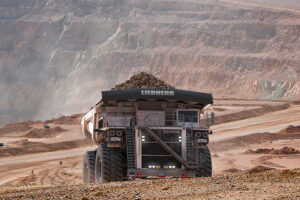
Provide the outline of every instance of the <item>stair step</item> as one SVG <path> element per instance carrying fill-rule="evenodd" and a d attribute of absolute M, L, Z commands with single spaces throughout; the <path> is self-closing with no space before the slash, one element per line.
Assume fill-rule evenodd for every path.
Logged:
<path fill-rule="evenodd" d="M 135 160 L 135 150 L 134 133 L 133 129 L 129 127 L 130 128 L 126 128 L 126 137 L 127 153 L 127 157 L 128 169 L 132 169 L 136 168 L 135 165 L 136 167 Z"/>

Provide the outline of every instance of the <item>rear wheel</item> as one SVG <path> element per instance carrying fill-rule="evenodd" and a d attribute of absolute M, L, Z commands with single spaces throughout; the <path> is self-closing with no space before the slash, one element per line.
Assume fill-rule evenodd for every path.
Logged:
<path fill-rule="evenodd" d="M 208 147 L 206 147 L 204 148 L 198 149 L 198 163 L 199 167 L 196 171 L 196 177 L 211 177 L 212 175 L 212 164 L 210 151 Z"/>
<path fill-rule="evenodd" d="M 122 149 L 118 148 L 109 148 L 105 145 L 100 145 L 98 149 L 96 154 L 95 173 L 95 178 L 97 183 L 109 182 L 116 181 L 121 181 L 125 179 L 126 177 L 127 170 L 126 165 L 126 158 L 125 153 Z"/>
<path fill-rule="evenodd" d="M 95 181 L 95 165 L 96 151 L 89 151 L 85 153 L 83 164 L 83 183 L 94 183 Z"/>

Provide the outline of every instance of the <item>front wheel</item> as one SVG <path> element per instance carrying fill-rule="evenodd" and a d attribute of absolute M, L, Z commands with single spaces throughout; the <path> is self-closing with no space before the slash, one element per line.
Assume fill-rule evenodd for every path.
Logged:
<path fill-rule="evenodd" d="M 102 144 L 101 146 L 100 144 L 96 154 L 95 171 L 95 177 L 96 183 L 110 182 L 115 181 L 121 181 L 125 179 L 126 177 L 127 170 L 126 165 L 126 161 L 125 163 L 126 158 L 125 154 L 123 150 L 119 148 L 108 148 L 106 145 Z"/>
<path fill-rule="evenodd" d="M 196 177 L 211 177 L 212 175 L 212 166 L 211 155 L 210 151 L 208 147 L 206 147 L 204 148 L 198 149 L 198 156 L 197 154 L 198 164 L 199 166 L 197 170 L 196 171 Z"/>

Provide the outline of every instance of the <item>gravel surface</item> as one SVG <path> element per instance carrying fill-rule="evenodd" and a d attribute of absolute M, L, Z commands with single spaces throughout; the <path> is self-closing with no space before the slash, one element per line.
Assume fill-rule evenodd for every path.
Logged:
<path fill-rule="evenodd" d="M 84 200 L 89 199 L 300 199 L 300 168 L 293 170 L 285 170 L 283 171 L 273 170 L 265 172 L 230 176 L 219 176 L 211 178 L 174 179 L 135 180 L 135 181 L 109 183 L 105 184 L 73 185 L 47 186 L 40 187 L 32 186 L 6 186 L 0 187 L 0 199 L 80 199 Z"/>

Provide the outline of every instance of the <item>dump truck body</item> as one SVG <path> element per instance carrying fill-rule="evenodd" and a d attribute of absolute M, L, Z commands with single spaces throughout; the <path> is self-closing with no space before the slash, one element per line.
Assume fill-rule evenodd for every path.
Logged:
<path fill-rule="evenodd" d="M 207 106 L 213 103 L 212 95 L 210 94 L 174 89 L 169 90 L 155 89 L 128 89 L 130 90 L 108 91 L 102 92 L 102 98 L 83 118 L 81 122 L 84 135 L 92 139 L 95 144 L 99 145 L 99 149 L 95 151 L 95 181 L 101 182 L 110 181 L 116 181 L 121 179 L 121 173 L 124 179 L 129 177 L 166 176 L 174 176 L 185 177 L 198 176 L 201 171 L 201 155 L 206 156 L 210 163 L 211 168 L 211 163 L 209 149 L 206 147 L 209 142 L 209 135 L 213 132 L 209 129 L 209 125 L 213 122 L 214 115 L 208 115 L 204 111 Z M 118 172 L 109 170 L 103 169 L 103 163 L 114 170 L 116 165 L 120 166 Z M 120 174 L 117 176 L 106 176 L 105 173 Z M 109 152 L 115 158 L 110 158 L 104 152 Z M 85 156 L 93 159 L 93 152 Z M 85 169 L 83 175 L 86 177 L 87 170 Z M 85 163 L 84 168 L 88 167 L 88 163 Z M 108 164 L 108 160 L 113 161 L 113 163 Z M 90 182 L 87 178 L 84 182 Z M 122 160 L 119 162 L 113 159 Z M 211 175 L 211 169 L 208 173 Z"/>

